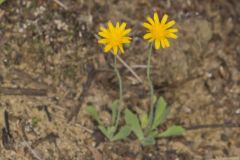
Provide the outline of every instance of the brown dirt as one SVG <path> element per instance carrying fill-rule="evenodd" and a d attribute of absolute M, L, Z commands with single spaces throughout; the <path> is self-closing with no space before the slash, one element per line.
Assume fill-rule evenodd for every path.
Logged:
<path fill-rule="evenodd" d="M 99 0 L 87 1 L 77 0 L 61 1 L 68 7 L 68 11 L 53 1 L 47 0 L 7 0 L 0 8 L 0 88 L 0 112 L 2 116 L 5 110 L 9 112 L 9 120 L 12 137 L 8 147 L 0 145 L 0 159 L 36 159 L 36 154 L 41 159 L 89 160 L 94 159 L 98 160 L 102 156 L 104 160 L 153 160 L 164 159 L 168 160 L 212 159 L 223 157 L 237 159 L 240 155 L 240 128 L 231 124 L 240 124 L 240 3 L 236 0 L 213 0 L 209 1 L 171 0 L 113 0 L 105 1 Z M 137 68 L 133 66 L 146 64 L 146 54 L 147 43 L 141 38 L 144 33 L 141 23 L 147 15 L 152 15 L 153 11 L 157 11 L 161 14 L 168 13 L 170 18 L 176 20 L 179 31 L 179 37 L 176 41 L 172 41 L 169 49 L 154 51 L 153 66 L 153 75 L 154 87 L 158 96 L 164 96 L 172 110 L 167 122 L 163 127 L 173 124 L 180 124 L 190 129 L 184 136 L 168 139 L 159 139 L 155 146 L 142 148 L 133 135 L 125 141 L 115 142 L 109 142 L 102 137 L 91 119 L 86 114 L 85 110 L 88 103 L 95 104 L 105 121 L 109 122 L 108 104 L 118 97 L 116 77 L 111 68 L 112 56 L 103 54 L 101 48 L 97 43 L 95 35 L 100 24 L 105 24 L 108 20 L 117 21 L 126 21 L 132 29 L 133 43 L 122 57 L 146 83 L 146 68 Z M 137 112 L 148 109 L 147 84 L 139 84 L 129 71 L 124 66 L 119 65 L 124 81 L 124 98 L 126 106 Z M 68 122 L 72 112 L 79 106 L 80 111 L 77 117 Z M 4 119 L 1 115 L 0 128 L 4 128 Z M 87 79 L 92 84 L 85 89 Z M 37 94 L 43 94 L 47 89 L 47 96 L 40 96 Z M 22 91 L 23 88 L 35 90 Z M 89 68 L 94 68 L 94 72 L 89 71 Z M 82 97 L 82 92 L 89 92 Z M 9 91 L 7 87 L 16 89 Z"/>

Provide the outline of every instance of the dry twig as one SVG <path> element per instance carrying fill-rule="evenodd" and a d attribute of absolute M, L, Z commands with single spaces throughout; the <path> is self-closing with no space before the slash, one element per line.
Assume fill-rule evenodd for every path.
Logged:
<path fill-rule="evenodd" d="M 141 83 L 144 82 L 142 80 L 130 66 L 120 57 L 117 55 L 117 58 L 128 70 L 135 76 L 137 80 Z"/>
<path fill-rule="evenodd" d="M 53 1 L 66 10 L 68 10 L 68 7 L 60 1 L 58 0 L 53 0 Z"/>
<path fill-rule="evenodd" d="M 23 88 L 16 88 L 4 87 L 0 87 L 0 93 L 6 95 L 19 95 L 34 96 L 46 96 L 47 94 L 47 90 L 45 89 L 39 89 Z"/>
<path fill-rule="evenodd" d="M 38 153 L 33 149 L 27 141 L 23 140 L 23 146 L 27 147 L 30 152 L 31 152 L 32 156 L 34 156 L 36 159 L 40 160 L 44 160 L 44 159 L 40 157 Z"/>
<path fill-rule="evenodd" d="M 212 124 L 198 125 L 186 127 L 184 127 L 188 130 L 194 130 L 199 129 L 214 128 L 240 128 L 240 124 L 234 123 L 225 123 L 221 124 Z"/>
<path fill-rule="evenodd" d="M 90 64 L 87 68 L 88 76 L 87 74 L 87 79 L 85 83 L 83 83 L 82 88 L 83 86 L 82 92 L 78 98 L 79 105 L 75 106 L 72 110 L 70 114 L 67 119 L 68 119 L 68 123 L 69 122 L 74 118 L 77 118 L 79 112 L 81 107 L 81 103 L 82 104 L 85 97 L 88 93 L 88 91 L 95 76 L 95 70 L 93 66 L 91 65 Z"/>

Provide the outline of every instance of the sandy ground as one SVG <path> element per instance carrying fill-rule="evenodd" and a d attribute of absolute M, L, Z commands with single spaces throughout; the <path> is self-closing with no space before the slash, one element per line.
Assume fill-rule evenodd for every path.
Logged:
<path fill-rule="evenodd" d="M 0 143 L 0 160 L 24 160 L 29 159 L 64 160 L 160 160 L 180 160 L 230 158 L 240 159 L 240 36 L 240 2 L 236 0 L 191 0 L 121 0 L 94 0 L 90 1 L 76 0 L 62 0 L 63 6 L 51 0 L 7 0 L 0 8 L 0 118 L 0 128 L 4 128 L 4 112 L 8 111 L 11 136 L 9 143 Z M 105 122 L 109 122 L 109 111 L 108 106 L 118 95 L 117 80 L 112 68 L 112 56 L 102 53 L 102 49 L 97 43 L 96 35 L 98 28 L 109 20 L 116 21 L 126 21 L 133 30 L 131 34 L 133 41 L 126 54 L 121 56 L 136 72 L 145 83 L 140 84 L 136 79 L 123 65 L 118 65 L 124 80 L 124 100 L 127 107 L 136 112 L 148 110 L 148 103 L 146 71 L 147 43 L 141 39 L 144 32 L 141 24 L 147 15 L 152 15 L 155 10 L 161 15 L 168 13 L 170 18 L 177 21 L 176 27 L 180 29 L 177 41 L 171 41 L 171 48 L 153 52 L 153 83 L 157 95 L 165 98 L 171 108 L 171 113 L 166 123 L 161 129 L 172 124 L 180 124 L 189 129 L 183 136 L 169 139 L 159 139 L 156 145 L 143 148 L 133 135 L 126 140 L 117 142 L 108 142 L 98 131 L 91 118 L 85 112 L 87 104 L 94 104 Z M 76 109 L 80 109 L 79 114 L 75 115 Z M 0 136 L 4 138 L 2 129 Z"/>

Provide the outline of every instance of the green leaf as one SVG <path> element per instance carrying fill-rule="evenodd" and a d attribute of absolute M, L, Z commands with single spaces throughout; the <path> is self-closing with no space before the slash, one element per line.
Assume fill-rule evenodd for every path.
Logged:
<path fill-rule="evenodd" d="M 154 104 L 154 106 L 157 100 L 157 96 L 154 95 L 152 100 L 152 104 Z"/>
<path fill-rule="evenodd" d="M 141 114 L 140 117 L 141 126 L 142 128 L 146 128 L 148 123 L 148 114 L 145 112 Z"/>
<path fill-rule="evenodd" d="M 33 117 L 32 120 L 32 126 L 33 128 L 36 127 L 41 120 L 39 118 L 35 117 Z"/>
<path fill-rule="evenodd" d="M 93 119 L 94 117 L 94 121 L 95 120 L 100 124 L 101 123 L 99 117 L 99 116 L 95 107 L 93 106 L 88 106 L 86 110 L 88 114 L 92 116 Z"/>
<path fill-rule="evenodd" d="M 163 132 L 158 135 L 160 137 L 169 137 L 181 135 L 187 131 L 182 127 L 180 126 L 171 126 L 171 127 L 167 129 L 167 130 Z"/>
<path fill-rule="evenodd" d="M 131 132 L 131 127 L 126 125 L 122 127 L 121 128 L 118 133 L 114 136 L 113 140 L 115 141 L 116 140 L 125 139 Z"/>
<path fill-rule="evenodd" d="M 160 97 L 158 100 L 157 104 L 155 105 L 156 111 L 155 109 L 154 120 L 152 125 L 152 129 L 156 129 L 158 126 L 159 125 L 163 122 L 166 117 L 168 113 L 166 109 L 167 104 L 165 100 L 164 101 L 163 97 Z"/>
<path fill-rule="evenodd" d="M 127 124 L 128 125 L 130 126 L 132 130 L 138 138 L 140 140 L 142 140 L 144 137 L 143 131 L 142 130 L 137 116 L 129 110 L 127 108 L 125 111 L 125 120 Z"/>
<path fill-rule="evenodd" d="M 149 137 L 144 138 L 141 142 L 143 146 L 154 145 L 155 144 L 155 140 L 154 137 L 149 136 Z"/>
<path fill-rule="evenodd" d="M 7 0 L 0 0 L 0 5 L 6 1 Z"/>
<path fill-rule="evenodd" d="M 110 137 L 114 137 L 113 136 L 117 128 L 115 126 L 111 126 L 107 128 L 108 133 Z"/>
<path fill-rule="evenodd" d="M 117 115 L 119 104 L 119 100 L 115 100 L 112 104 L 111 108 L 112 112 L 112 124 L 113 126 L 116 122 Z"/>
<path fill-rule="evenodd" d="M 110 141 L 111 137 L 108 131 L 104 126 L 100 125 L 98 127 L 101 132 L 102 132 Z"/>
<path fill-rule="evenodd" d="M 130 48 L 130 44 L 126 43 L 124 45 L 125 48 Z"/>
<path fill-rule="evenodd" d="M 148 134 L 148 138 L 149 136 L 153 137 L 155 137 L 160 133 L 156 130 L 153 130 Z"/>

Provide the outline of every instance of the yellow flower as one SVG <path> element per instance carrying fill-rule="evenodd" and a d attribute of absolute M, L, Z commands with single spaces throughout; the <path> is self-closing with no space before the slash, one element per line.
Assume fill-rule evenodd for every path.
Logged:
<path fill-rule="evenodd" d="M 147 20 L 148 22 L 143 23 L 143 26 L 149 31 L 147 31 L 148 33 L 144 35 L 143 39 L 148 39 L 150 43 L 151 42 L 155 41 L 155 48 L 158 49 L 162 46 L 162 48 L 168 48 L 170 45 L 168 38 L 171 38 L 176 39 L 177 37 L 178 36 L 174 33 L 178 32 L 178 29 L 174 28 L 170 28 L 175 24 L 175 21 L 173 20 L 167 23 L 168 15 L 165 14 L 161 20 L 161 23 L 160 21 L 157 13 L 155 11 L 153 19 L 149 17 L 147 17 Z"/>
<path fill-rule="evenodd" d="M 127 33 L 128 35 L 131 31 L 131 29 L 125 29 L 126 25 L 127 24 L 123 22 L 120 26 L 120 23 L 118 22 L 117 21 L 116 26 L 113 26 L 112 22 L 109 21 L 107 25 L 108 25 L 108 28 L 100 27 L 100 32 L 98 33 L 102 38 L 98 40 L 98 43 L 105 45 L 104 50 L 104 52 L 108 52 L 111 50 L 113 51 L 114 55 L 117 55 L 119 50 L 123 53 L 124 53 L 123 44 L 127 44 L 130 43 L 131 39 L 130 37 L 127 37 Z"/>

